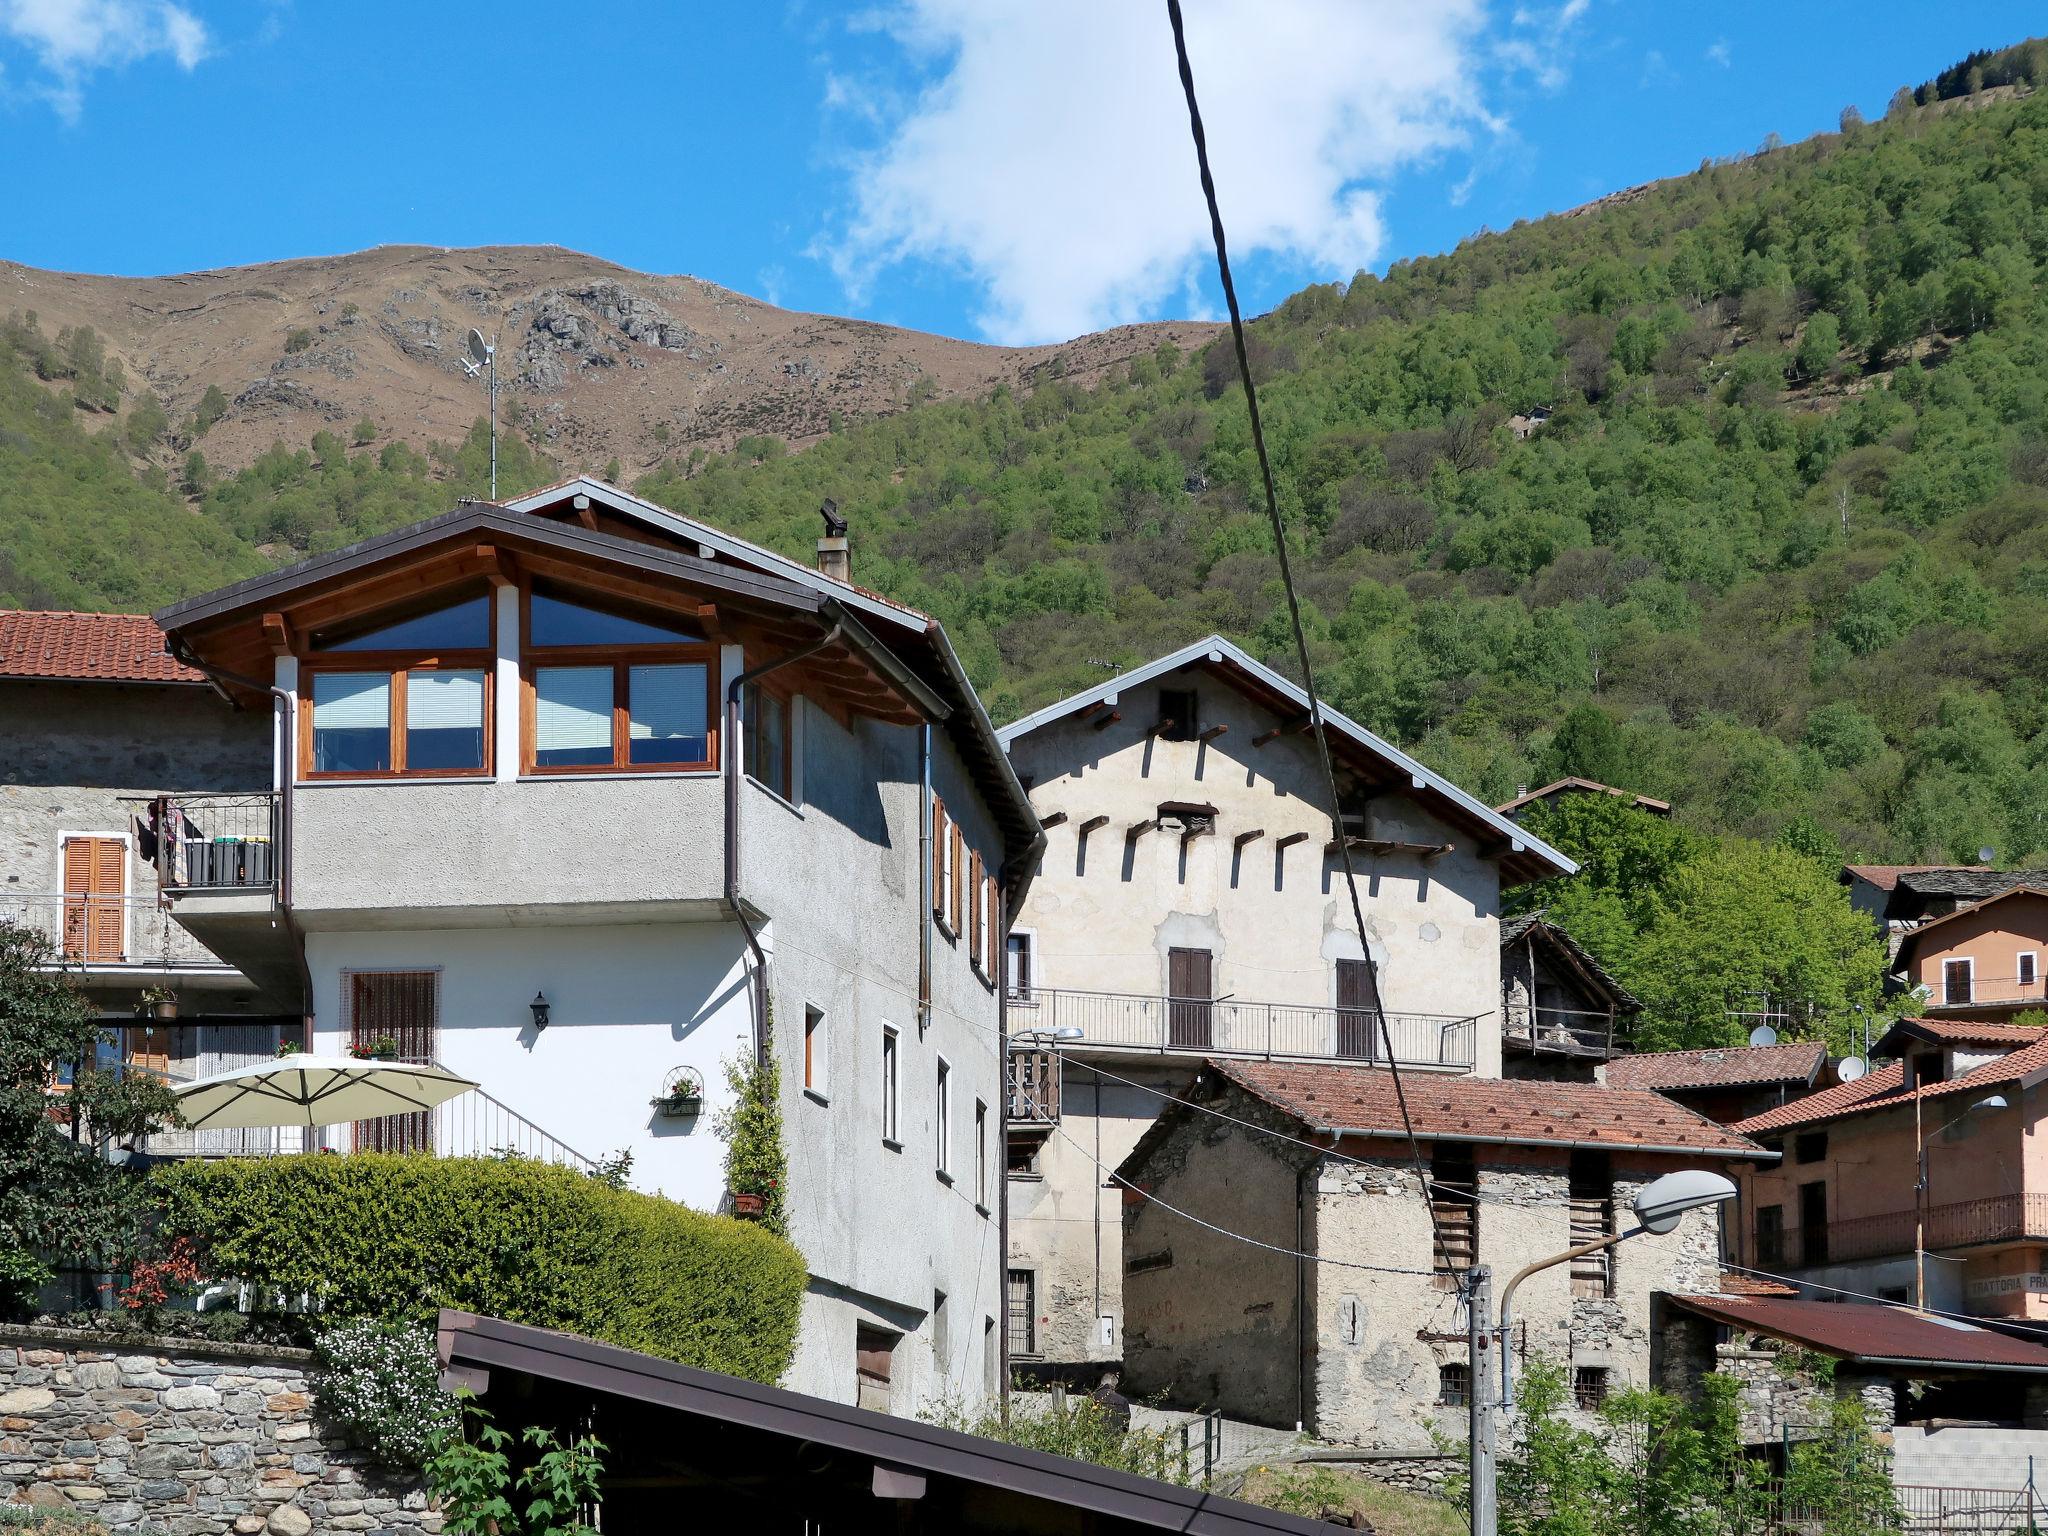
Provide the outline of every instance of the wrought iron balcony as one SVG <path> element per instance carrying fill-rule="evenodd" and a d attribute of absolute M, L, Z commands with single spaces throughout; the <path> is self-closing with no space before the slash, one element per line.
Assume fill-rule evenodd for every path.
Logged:
<path fill-rule="evenodd" d="M 164 795 L 150 803 L 160 838 L 156 861 L 161 885 L 168 891 L 268 890 L 276 887 L 279 855 L 282 845 L 277 794 L 266 792 Z"/>
<path fill-rule="evenodd" d="M 2044 973 L 2010 976 L 1996 976 L 1961 972 L 1918 983 L 1930 994 L 1923 1007 L 1924 1012 L 1937 1015 L 1949 1011 L 2015 1008 L 2040 1008 L 2048 1004 L 2048 981 L 2044 981 Z"/>
<path fill-rule="evenodd" d="M 55 960 L 98 973 L 131 971 L 141 978 L 180 972 L 225 971 L 232 969 L 184 929 L 156 900 L 122 896 L 70 893 L 0 894 L 0 920 L 27 927 L 49 941 Z"/>
<path fill-rule="evenodd" d="M 1007 998 L 1012 1037 L 1034 1031 L 1080 1030 L 1065 1042 L 1075 1049 L 1095 1048 L 1259 1057 L 1383 1062 L 1388 1058 L 1375 1013 L 1364 1009 L 1032 987 L 1012 990 Z M 1388 1011 L 1384 1018 L 1394 1060 L 1401 1065 L 1469 1068 L 1474 1064 L 1479 1017 Z"/>
<path fill-rule="evenodd" d="M 1915 1250 L 1916 1212 L 1907 1209 L 1828 1222 L 1816 1228 L 1789 1227 L 1773 1232 L 1758 1229 L 1752 1236 L 1753 1262 L 1763 1269 L 1797 1268 L 1909 1255 Z M 2007 1242 L 2048 1241 L 2048 1194 L 2010 1194 L 1930 1206 L 1925 1213 L 1924 1246 L 1931 1253 Z"/>

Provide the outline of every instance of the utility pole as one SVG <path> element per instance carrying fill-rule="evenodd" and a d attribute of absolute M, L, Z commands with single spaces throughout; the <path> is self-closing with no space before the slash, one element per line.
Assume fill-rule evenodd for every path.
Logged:
<path fill-rule="evenodd" d="M 1493 1363 L 1492 1291 L 1490 1267 L 1477 1264 L 1466 1273 L 1468 1347 L 1469 1465 L 1471 1536 L 1497 1536 L 1496 1439 L 1496 1399 Z"/>

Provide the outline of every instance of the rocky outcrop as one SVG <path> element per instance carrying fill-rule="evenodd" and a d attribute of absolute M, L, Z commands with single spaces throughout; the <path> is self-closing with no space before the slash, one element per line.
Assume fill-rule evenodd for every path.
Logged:
<path fill-rule="evenodd" d="M 417 1483 L 389 1477 L 325 1427 L 313 1411 L 310 1352 L 187 1340 L 115 1338 L 75 1329 L 3 1327 L 0 1341 L 0 1500 L 87 1513 L 121 1536 L 309 1536 L 330 1532 L 373 1532 L 380 1536 L 425 1536 L 440 1529 L 440 1518 Z"/>

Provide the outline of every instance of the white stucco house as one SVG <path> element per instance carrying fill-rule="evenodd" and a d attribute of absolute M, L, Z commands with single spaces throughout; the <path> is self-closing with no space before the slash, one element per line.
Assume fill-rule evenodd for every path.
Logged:
<path fill-rule="evenodd" d="M 726 1199 L 714 1116 L 727 1096 L 722 1063 L 771 1048 L 782 1072 L 791 1231 L 812 1272 L 791 1387 L 910 1412 L 942 1398 L 975 1404 L 1000 1380 L 1000 975 L 1003 914 L 1026 890 L 1041 833 L 942 628 L 923 615 L 599 482 L 581 478 L 501 505 L 479 503 L 163 610 L 170 652 L 243 708 L 273 717 L 272 788 L 253 812 L 195 794 L 163 806 L 165 887 L 179 923 L 302 1015 L 314 1050 L 382 1047 L 441 1061 L 485 1089 L 428 1116 L 328 1132 L 336 1143 L 482 1151 L 503 1144 L 583 1163 L 629 1150 L 634 1184 L 710 1210 Z M 832 538 L 820 556 L 843 573 L 845 541 Z"/>
<path fill-rule="evenodd" d="M 1120 1197 L 1107 1178 L 1207 1058 L 1373 1063 L 1388 1054 L 1414 1073 L 1502 1077 L 1500 896 L 1506 886 L 1574 871 L 1572 861 L 1379 737 L 1325 707 L 1341 817 L 1365 915 L 1364 942 L 1350 904 L 1327 786 L 1300 687 L 1229 642 L 1212 635 L 1020 719 L 998 733 L 1047 831 L 1043 866 L 1012 920 L 1007 979 L 1015 1080 L 1011 1094 L 1009 1292 L 1014 1353 L 1070 1376 L 1123 1359 Z"/>

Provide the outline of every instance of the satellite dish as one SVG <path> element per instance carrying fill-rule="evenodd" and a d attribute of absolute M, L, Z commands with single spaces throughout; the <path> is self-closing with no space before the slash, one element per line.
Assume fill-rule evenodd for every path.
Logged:
<path fill-rule="evenodd" d="M 1779 1036 L 1775 1028 L 1766 1024 L 1759 1024 L 1749 1033 L 1748 1044 L 1757 1047 L 1774 1045 L 1778 1042 Z"/>
<path fill-rule="evenodd" d="M 1978 859 L 1981 864 L 1990 865 L 1995 857 L 1995 849 L 1987 846 L 1978 849 Z"/>
<path fill-rule="evenodd" d="M 472 358 L 480 365 L 489 362 L 493 349 L 478 329 L 472 327 L 467 336 L 467 348 Z"/>
<path fill-rule="evenodd" d="M 1845 1083 L 1856 1081 L 1866 1076 L 1869 1070 L 1868 1063 L 1860 1056 L 1847 1056 L 1837 1063 L 1836 1074 L 1839 1081 Z"/>

